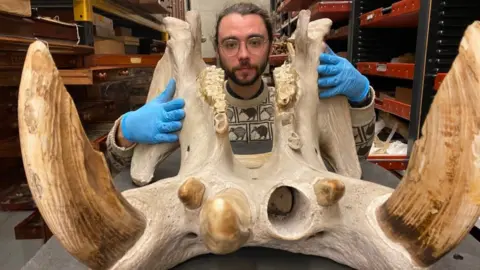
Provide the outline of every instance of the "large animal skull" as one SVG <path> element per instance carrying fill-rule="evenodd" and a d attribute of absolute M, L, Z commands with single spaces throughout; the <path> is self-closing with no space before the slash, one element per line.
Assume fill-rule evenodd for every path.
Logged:
<path fill-rule="evenodd" d="M 191 12 L 187 13 L 187 22 L 166 17 L 165 24 L 171 36 L 166 53 L 160 62 L 152 84 L 151 96 L 157 95 L 171 76 L 177 80 L 177 96 L 186 99 L 184 127 L 180 134 L 181 168 L 177 176 L 119 194 L 115 189 L 102 153 L 93 150 L 86 136 L 71 98 L 65 89 L 48 49 L 42 42 L 35 42 L 30 46 L 25 63 L 19 94 L 19 123 L 22 151 L 28 182 L 40 212 L 50 228 L 66 249 L 80 261 L 94 269 L 166 269 L 195 256 L 207 253 L 223 254 L 235 251 L 243 246 L 260 246 L 326 257 L 358 269 L 417 269 L 429 267 L 459 243 L 466 235 L 480 214 L 480 183 L 479 88 L 480 52 L 476 43 L 480 38 L 480 24 L 476 23 L 469 27 L 461 44 L 458 57 L 436 96 L 423 129 L 424 136 L 415 145 L 406 175 L 396 190 L 357 179 L 359 171 L 350 129 L 347 102 L 341 97 L 322 101 L 318 100 L 316 68 L 324 37 L 332 23 L 328 20 L 310 22 L 310 12 L 301 11 L 295 41 L 296 54 L 292 63 L 276 69 L 275 78 L 277 87 L 276 104 L 275 139 L 271 155 L 258 165 L 257 159 L 233 156 L 229 140 L 222 70 L 204 65 L 200 51 L 201 37 L 198 14 Z M 137 146 L 135 171 L 139 175 L 136 179 L 144 184 L 149 181 L 153 166 L 177 146 L 173 145 Z M 293 190 L 293 204 L 276 212 L 269 211 L 269 205 L 281 204 L 276 196 L 278 190 L 287 186 Z M 326 153 L 337 173 L 328 172 L 319 155 Z"/>

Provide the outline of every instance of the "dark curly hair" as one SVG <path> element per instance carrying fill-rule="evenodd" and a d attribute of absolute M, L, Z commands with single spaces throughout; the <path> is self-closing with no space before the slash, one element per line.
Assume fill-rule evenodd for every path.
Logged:
<path fill-rule="evenodd" d="M 215 29 L 214 44 L 215 48 L 218 48 L 218 35 L 219 25 L 222 19 L 226 16 L 233 13 L 237 13 L 242 15 L 246 15 L 255 14 L 260 16 L 265 24 L 267 30 L 268 36 L 270 43 L 272 42 L 273 38 L 273 29 L 271 20 L 268 12 L 257 5 L 252 3 L 244 2 L 240 2 L 242 3 L 237 3 L 227 7 L 221 11 L 217 18 Z"/>

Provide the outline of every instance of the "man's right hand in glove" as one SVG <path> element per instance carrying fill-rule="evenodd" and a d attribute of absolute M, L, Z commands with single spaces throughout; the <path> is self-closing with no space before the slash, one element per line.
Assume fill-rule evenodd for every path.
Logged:
<path fill-rule="evenodd" d="M 185 104 L 184 100 L 180 98 L 171 100 L 175 92 L 175 82 L 172 78 L 163 92 L 155 98 L 136 110 L 128 112 L 122 116 L 119 128 L 117 132 L 117 143 L 122 147 L 127 147 L 137 143 L 147 144 L 170 143 L 178 141 L 178 136 L 175 132 L 181 130 L 182 126 L 181 120 L 186 116 L 183 108 Z"/>

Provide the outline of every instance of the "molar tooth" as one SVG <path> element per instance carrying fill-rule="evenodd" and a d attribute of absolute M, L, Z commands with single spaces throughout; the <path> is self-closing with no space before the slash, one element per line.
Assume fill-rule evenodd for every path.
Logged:
<path fill-rule="evenodd" d="M 288 139 L 288 144 L 291 149 L 297 150 L 301 148 L 302 146 L 303 145 L 299 136 L 296 132 L 292 131 L 289 138 Z"/>
<path fill-rule="evenodd" d="M 214 125 L 215 129 L 218 134 L 224 134 L 228 129 L 228 118 L 226 114 L 227 109 L 227 105 L 223 88 L 224 82 L 223 70 L 215 67 L 216 66 L 211 66 L 204 69 L 199 75 L 197 80 L 200 97 L 213 109 L 214 117 Z"/>
<path fill-rule="evenodd" d="M 223 87 L 224 83 L 224 71 L 221 69 L 214 66 L 209 66 L 203 70 L 199 75 L 197 80 L 198 86 L 198 92 L 203 100 L 212 107 L 215 114 L 226 112 L 227 104 L 225 99 L 225 95 Z"/>
<path fill-rule="evenodd" d="M 275 82 L 277 86 L 276 97 L 276 103 L 278 107 L 284 110 L 288 110 L 292 106 L 293 106 L 297 99 L 297 87 L 296 83 L 297 79 L 297 75 L 291 64 L 284 64 L 284 65 L 274 70 Z"/>
<path fill-rule="evenodd" d="M 314 190 L 317 199 L 317 203 L 322 206 L 330 206 L 338 202 L 343 196 L 345 192 L 345 187 L 344 183 L 340 180 L 336 179 L 329 179 L 317 178 L 314 185 Z"/>
<path fill-rule="evenodd" d="M 178 196 L 180 200 L 185 206 L 187 208 L 193 210 L 199 208 L 202 204 L 205 191 L 205 186 L 201 181 L 194 177 L 189 177 L 181 186 L 178 191 Z"/>
<path fill-rule="evenodd" d="M 224 191 L 218 194 L 213 198 L 207 201 L 202 208 L 200 215 L 200 233 L 204 240 L 205 244 L 212 253 L 217 254 L 226 254 L 237 250 L 249 239 L 251 231 L 251 211 L 247 199 L 242 191 L 232 188 Z"/>
<path fill-rule="evenodd" d="M 223 112 L 215 115 L 214 120 L 214 124 L 216 132 L 220 134 L 224 134 L 228 129 L 229 125 L 227 116 L 225 112 Z"/>

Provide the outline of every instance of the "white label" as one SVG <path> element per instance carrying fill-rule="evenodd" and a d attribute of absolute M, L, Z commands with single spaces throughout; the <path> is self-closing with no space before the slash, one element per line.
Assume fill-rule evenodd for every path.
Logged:
<path fill-rule="evenodd" d="M 387 65 L 385 64 L 377 64 L 376 70 L 379 72 L 386 72 L 387 70 Z"/>
<path fill-rule="evenodd" d="M 131 57 L 130 60 L 131 63 L 134 64 L 138 64 L 142 63 L 142 58 L 140 57 Z"/>
<path fill-rule="evenodd" d="M 374 18 L 374 14 L 370 14 L 367 16 L 367 20 L 372 20 Z"/>

